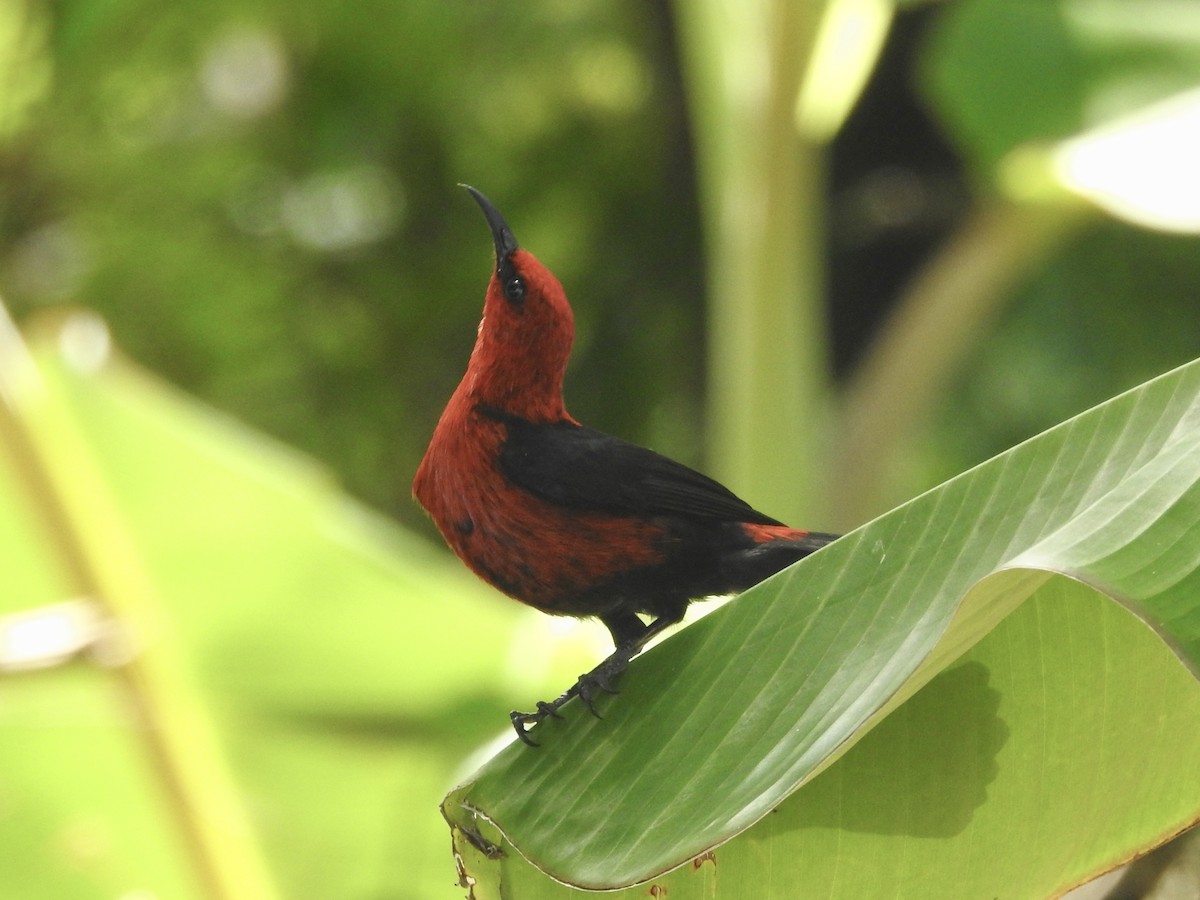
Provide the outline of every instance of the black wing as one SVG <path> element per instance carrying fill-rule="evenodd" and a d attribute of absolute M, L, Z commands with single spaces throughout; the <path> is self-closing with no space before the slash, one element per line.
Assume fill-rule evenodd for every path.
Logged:
<path fill-rule="evenodd" d="M 507 438 L 501 450 L 500 463 L 510 481 L 535 495 L 556 504 L 580 510 L 637 516 L 678 515 L 714 520 L 770 524 L 783 524 L 758 512 L 718 482 L 686 466 L 650 450 L 570 422 L 535 424 L 514 417 L 499 415 L 507 427 Z"/>

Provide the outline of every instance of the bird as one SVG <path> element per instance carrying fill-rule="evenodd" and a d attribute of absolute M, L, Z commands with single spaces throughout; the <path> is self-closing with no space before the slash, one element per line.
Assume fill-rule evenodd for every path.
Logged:
<path fill-rule="evenodd" d="M 598 619 L 611 633 L 615 651 L 554 700 L 537 702 L 535 711 L 509 713 L 519 740 L 537 747 L 529 731 L 576 696 L 595 715 L 600 694 L 617 694 L 616 681 L 649 640 L 680 620 L 692 600 L 740 592 L 832 542 L 836 535 L 792 528 L 758 511 L 714 479 L 654 451 L 582 425 L 566 409 L 562 387 L 575 333 L 572 309 L 560 281 L 530 252 L 518 244 L 506 220 L 483 193 L 464 183 L 490 227 L 495 256 L 476 339 L 465 373 L 440 416 L 414 478 L 413 494 L 456 555 L 479 577 L 509 596 L 550 615 Z"/>

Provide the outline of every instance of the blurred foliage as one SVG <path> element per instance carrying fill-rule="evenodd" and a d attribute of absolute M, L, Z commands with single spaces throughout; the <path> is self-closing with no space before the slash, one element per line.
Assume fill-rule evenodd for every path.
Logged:
<path fill-rule="evenodd" d="M 1196 355 L 1200 347 L 1200 244 L 1194 236 L 1150 231 L 1098 216 L 1018 284 L 991 334 L 947 393 L 936 434 L 939 477 L 953 461 L 964 463 L 987 456 Z M 1031 0 L 971 0 L 947 6 L 932 32 L 919 70 L 928 93 L 977 183 L 986 184 L 1006 155 L 1026 144 L 1044 144 L 1099 125 L 1200 83 L 1200 7 L 1185 0 L 1125 4 L 1094 0 L 1048 4 Z M 1128 159 L 1127 167 L 1153 166 L 1153 159 Z"/>
<path fill-rule="evenodd" d="M 662 8 L 632 4 L 540 2 L 501 8 L 486 4 L 372 3 L 347 14 L 343 4 L 79 2 L 52 5 L 34 1 L 7 6 L 7 27 L 40 67 L 0 63 L 17 90 L 4 92 L 11 105 L 34 90 L 0 150 L 0 276 L 18 317 L 47 304 L 80 303 L 101 312 L 132 356 L 191 391 L 332 463 L 354 492 L 384 509 L 414 518 L 408 485 L 425 440 L 471 346 L 491 254 L 486 230 L 455 182 L 471 181 L 495 196 L 519 233 L 572 287 L 581 332 L 571 391 L 579 413 L 633 433 L 652 430 L 651 420 L 694 423 L 700 372 L 701 277 L 684 118 Z M 671 439 L 677 448 L 695 444 L 695 425 Z"/>

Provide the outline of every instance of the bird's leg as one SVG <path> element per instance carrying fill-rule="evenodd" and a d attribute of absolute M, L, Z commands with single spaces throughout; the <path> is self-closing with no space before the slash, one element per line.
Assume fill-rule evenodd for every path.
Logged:
<path fill-rule="evenodd" d="M 524 713 L 515 710 L 509 714 L 519 740 L 530 746 L 538 746 L 528 733 L 528 728 L 548 717 L 561 718 L 558 709 L 577 695 L 593 715 L 600 717 L 593 706 L 596 688 L 607 693 L 617 693 L 612 683 L 626 668 L 630 659 L 637 653 L 637 647 L 617 647 L 613 653 L 591 671 L 580 676 L 572 686 L 553 701 L 538 701 L 536 712 Z"/>
<path fill-rule="evenodd" d="M 609 629 L 615 644 L 614 652 L 589 672 L 580 676 L 570 688 L 553 701 L 539 701 L 536 712 L 529 713 L 511 712 L 510 717 L 519 739 L 530 746 L 538 746 L 528 735 L 528 727 L 536 724 L 548 717 L 561 718 L 557 710 L 571 699 L 578 696 L 591 713 L 600 718 L 593 703 L 598 691 L 611 694 L 619 693 L 614 682 L 626 669 L 630 660 L 640 652 L 648 641 L 669 626 L 678 622 L 682 615 L 660 616 L 647 625 L 635 615 L 631 614 L 600 616 L 601 620 Z"/>

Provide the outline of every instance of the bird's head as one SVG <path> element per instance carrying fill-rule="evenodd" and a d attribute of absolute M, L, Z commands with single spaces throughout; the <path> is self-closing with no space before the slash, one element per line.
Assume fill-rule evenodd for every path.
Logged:
<path fill-rule="evenodd" d="M 473 187 L 463 185 L 480 207 L 491 229 L 497 260 L 487 290 L 483 317 L 468 373 L 482 401 L 515 415 L 534 420 L 556 420 L 566 416 L 561 397 L 562 381 L 574 336 L 573 313 L 559 280 L 528 251 L 520 247 L 504 218 L 488 199 Z"/>

